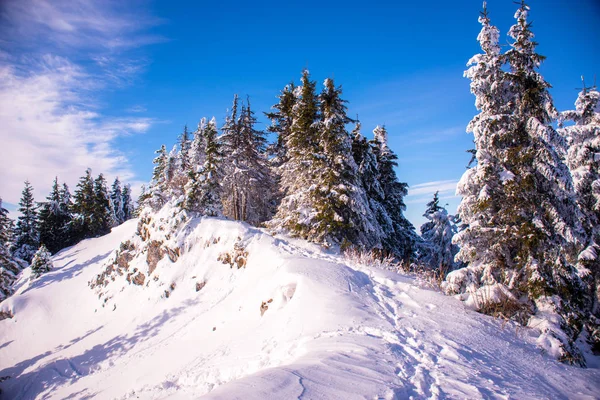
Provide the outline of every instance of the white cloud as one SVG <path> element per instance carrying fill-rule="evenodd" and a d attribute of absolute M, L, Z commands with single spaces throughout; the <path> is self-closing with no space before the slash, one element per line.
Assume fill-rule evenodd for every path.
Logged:
<path fill-rule="evenodd" d="M 437 191 L 439 191 L 440 197 L 445 195 L 446 196 L 455 197 L 456 187 L 459 180 L 444 180 L 440 181 L 435 181 L 423 183 L 411 186 L 407 197 L 410 198 L 433 197 L 433 194 Z"/>
<path fill-rule="evenodd" d="M 82 0 L 7 0 L 2 2 L 0 18 L 0 54 L 0 156 L 3 166 L 0 170 L 0 195 L 6 203 L 18 203 L 24 180 L 29 179 L 35 188 L 36 200 L 40 201 L 48 194 L 54 175 L 73 187 L 89 166 L 95 174 L 103 172 L 108 179 L 118 176 L 137 192 L 140 185 L 125 154 L 116 148 L 115 139 L 124 135 L 145 133 L 155 121 L 151 118 L 133 117 L 107 117 L 103 115 L 96 99 L 99 92 L 107 88 L 121 87 L 133 83 L 148 63 L 138 48 L 145 45 L 165 41 L 162 37 L 147 33 L 147 29 L 162 22 L 148 15 L 140 2 Z"/>
<path fill-rule="evenodd" d="M 140 133 L 147 131 L 153 121 L 148 118 L 126 118 L 106 119 L 91 109 L 77 105 L 81 95 L 76 89 L 87 77 L 82 71 L 64 61 L 61 67 L 21 76 L 12 66 L 0 66 L 0 121 L 2 140 L 0 148 L 0 157 L 3 161 L 3 167 L 0 171 L 1 193 L 4 200 L 10 203 L 17 203 L 24 180 L 29 179 L 36 190 L 38 200 L 48 192 L 54 176 L 58 175 L 60 180 L 73 185 L 89 166 L 96 173 L 104 172 L 109 177 L 118 175 L 126 182 L 134 177 L 126 157 L 113 146 L 114 139 L 121 135 Z"/>

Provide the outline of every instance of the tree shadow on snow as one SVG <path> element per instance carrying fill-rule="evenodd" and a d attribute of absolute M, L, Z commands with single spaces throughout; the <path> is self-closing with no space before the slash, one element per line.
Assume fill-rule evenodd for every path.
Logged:
<path fill-rule="evenodd" d="M 114 360 L 125 355 L 135 346 L 147 341 L 157 335 L 168 322 L 194 303 L 194 300 L 187 300 L 182 306 L 163 311 L 160 315 L 142 324 L 138 325 L 133 334 L 124 334 L 116 336 L 106 342 L 96 345 L 79 355 L 68 358 L 55 358 L 27 373 L 22 373 L 42 359 L 67 348 L 100 330 L 102 326 L 65 345 L 58 346 L 52 353 L 50 351 L 0 371 L 0 377 L 9 375 L 10 379 L 0 383 L 0 399 L 25 399 L 34 398 L 41 393 L 46 393 L 42 398 L 46 398 L 56 389 L 66 384 L 72 384 L 79 379 L 86 376 L 109 368 L 112 362 L 104 363 L 109 360 Z M 93 397 L 97 394 L 84 391 L 73 394 L 66 398 L 82 398 Z"/>
<path fill-rule="evenodd" d="M 88 266 L 99 262 L 107 258 L 112 252 L 112 250 L 104 254 L 99 255 L 86 261 L 70 266 L 74 261 L 70 261 L 59 269 L 50 272 L 41 276 L 33 281 L 28 288 L 21 293 L 24 294 L 31 290 L 41 288 L 53 283 L 68 280 L 81 274 L 84 268 Z"/>

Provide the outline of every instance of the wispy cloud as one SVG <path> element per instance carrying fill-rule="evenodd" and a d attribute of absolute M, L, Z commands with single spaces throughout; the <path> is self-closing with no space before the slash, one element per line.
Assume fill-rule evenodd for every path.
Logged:
<path fill-rule="evenodd" d="M 137 116 L 105 117 L 96 99 L 98 94 L 106 88 L 130 84 L 143 70 L 147 62 L 137 49 L 141 46 L 162 41 L 160 37 L 145 33 L 148 28 L 160 22 L 140 11 L 134 15 L 131 9 L 112 1 L 76 0 L 71 1 L 51 0 L 5 0 L 0 9 L 0 117 L 2 144 L 0 151 L 3 167 L 0 171 L 0 194 L 7 203 L 14 203 L 18 201 L 24 180 L 29 179 L 36 190 L 36 199 L 41 200 L 48 192 L 54 176 L 73 185 L 89 166 L 96 173 L 104 172 L 108 177 L 120 176 L 124 180 L 137 184 L 135 176 L 126 155 L 115 147 L 115 139 L 124 135 L 143 134 L 156 120 Z"/>
<path fill-rule="evenodd" d="M 423 183 L 411 186 L 406 200 L 406 204 L 413 204 L 422 203 L 431 200 L 435 192 L 438 191 L 441 199 L 458 198 L 455 193 L 458 180 L 443 180 L 441 181 L 435 181 Z"/>

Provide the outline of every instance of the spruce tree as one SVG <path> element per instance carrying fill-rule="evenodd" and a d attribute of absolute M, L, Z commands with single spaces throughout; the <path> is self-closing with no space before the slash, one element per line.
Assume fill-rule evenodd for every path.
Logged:
<path fill-rule="evenodd" d="M 303 70 L 301 85 L 295 88 L 294 93 L 293 119 L 288 135 L 282 139 L 285 146 L 287 159 L 280 169 L 280 187 L 284 195 L 278 207 L 276 215 L 268 222 L 267 226 L 274 231 L 285 231 L 292 235 L 307 239 L 313 239 L 315 235 L 312 231 L 312 222 L 317 213 L 314 202 L 314 193 L 317 188 L 316 179 L 319 170 L 322 166 L 322 161 L 319 154 L 318 131 L 319 111 L 318 100 L 315 90 L 315 82 L 310 80 L 309 70 Z"/>
<path fill-rule="evenodd" d="M 370 210 L 365 191 L 361 184 L 357 166 L 352 153 L 352 141 L 344 125 L 352 121 L 347 115 L 346 101 L 341 98 L 341 87 L 335 87 L 333 79 L 325 79 L 323 92 L 319 95 L 320 113 L 318 145 L 320 153 L 314 164 L 318 167 L 315 176 L 318 187 L 312 194 L 315 204 L 316 214 L 312 223 L 312 230 L 317 241 L 327 242 L 331 240 L 338 243 L 345 243 L 368 249 L 381 246 L 382 231 Z"/>
<path fill-rule="evenodd" d="M 217 136 L 216 120 L 213 117 L 206 125 L 203 130 L 204 156 L 205 160 L 203 165 L 199 168 L 197 172 L 190 172 L 188 182 L 185 188 L 185 201 L 184 205 L 185 209 L 207 216 L 221 216 L 223 212 L 221 198 L 221 189 L 220 182 L 222 173 L 221 170 L 221 164 L 222 158 L 220 146 Z"/>
<path fill-rule="evenodd" d="M 378 126 L 373 130 L 374 138 L 371 142 L 372 150 L 376 157 L 378 168 L 378 180 L 384 196 L 383 201 L 383 206 L 391 220 L 393 232 L 386 235 L 383 240 L 383 248 L 394 254 L 406 263 L 410 262 L 414 256 L 416 243 L 418 240 L 414 227 L 403 214 L 406 209 L 404 198 L 408 192 L 408 185 L 398 180 L 395 169 L 398 165 L 396 161 L 398 157 L 388 146 L 388 137 L 387 130 L 382 126 Z"/>
<path fill-rule="evenodd" d="M 583 88 L 579 95 L 575 104 L 577 109 L 561 113 L 561 123 L 572 121 L 574 125 L 563 127 L 560 132 L 568 139 L 569 146 L 566 161 L 572 175 L 578 205 L 583 215 L 583 225 L 585 230 L 586 238 L 584 249 L 578 256 L 581 267 L 589 269 L 593 277 L 592 286 L 590 290 L 593 302 L 591 315 L 586 322 L 588 333 L 588 339 L 596 352 L 600 352 L 600 223 L 600 160 L 598 156 L 600 152 L 600 94 L 595 87 L 587 88 L 583 81 Z"/>
<path fill-rule="evenodd" d="M 46 202 L 40 203 L 39 220 L 40 243 L 44 245 L 53 254 L 57 252 L 61 249 L 69 245 L 67 226 L 70 220 L 68 205 L 63 204 L 63 200 L 64 192 L 62 194 L 56 177 L 51 190 Z"/>
<path fill-rule="evenodd" d="M 427 209 L 423 216 L 429 220 L 420 227 L 423 242 L 421 246 L 421 252 L 419 260 L 422 264 L 437 271 L 443 277 L 454 268 L 454 259 L 455 255 L 458 250 L 456 246 L 452 244 L 452 239 L 457 230 L 456 226 L 454 223 L 454 217 L 448 214 L 446 209 L 439 205 L 439 201 L 438 192 L 436 192 L 432 201 L 427 204 Z"/>
<path fill-rule="evenodd" d="M 61 234 L 63 238 L 64 242 L 63 247 L 69 246 L 75 243 L 74 233 L 72 231 L 73 224 L 72 223 L 73 217 L 72 213 L 73 205 L 71 198 L 71 194 L 68 185 L 64 182 L 59 192 L 60 196 L 59 195 L 60 200 L 59 207 L 61 214 L 65 219 Z"/>
<path fill-rule="evenodd" d="M 50 253 L 46 247 L 42 244 L 41 246 L 35 254 L 31 262 L 32 278 L 35 279 L 44 274 L 51 271 L 53 269 L 53 265 Z"/>
<path fill-rule="evenodd" d="M 13 293 L 12 285 L 15 280 L 17 275 L 20 271 L 20 267 L 13 257 L 10 250 L 11 233 L 12 227 L 12 222 L 8 216 L 8 211 L 2 205 L 2 200 L 0 197 L 0 302 L 1 302 Z"/>
<path fill-rule="evenodd" d="M 165 204 L 168 199 L 167 186 L 167 178 L 166 173 L 168 157 L 166 146 L 163 144 L 160 149 L 156 151 L 157 157 L 153 160 L 154 166 L 152 178 L 152 181 L 147 193 L 147 200 L 149 204 L 154 210 L 158 210 Z M 144 199 L 141 200 L 141 205 Z M 146 198 L 146 193 L 144 197 Z"/>
<path fill-rule="evenodd" d="M 133 201 L 131 197 L 131 188 L 130 184 L 124 184 L 122 192 L 122 198 L 121 203 L 122 201 L 123 218 L 123 222 L 127 221 L 133 218 L 135 209 Z"/>
<path fill-rule="evenodd" d="M 238 100 L 237 94 L 234 99 L 231 115 L 226 118 L 226 122 L 222 129 L 221 140 L 223 160 L 223 186 L 224 210 L 225 216 L 237 220 L 247 221 L 252 224 L 257 225 L 271 216 L 271 190 L 274 185 L 264 152 L 266 141 L 263 132 L 255 129 L 256 119 L 248 101 L 242 108 L 239 118 L 237 118 Z"/>
<path fill-rule="evenodd" d="M 13 254 L 27 263 L 30 263 L 33 256 L 39 245 L 39 234 L 37 209 L 33 195 L 33 188 L 28 181 L 25 181 L 25 186 L 19 204 L 19 208 L 20 216 L 18 217 L 15 232 L 15 241 Z"/>
<path fill-rule="evenodd" d="M 466 74 L 473 80 L 472 91 L 477 97 L 477 105 L 481 112 L 471 124 L 476 137 L 477 168 L 468 170 L 459 185 L 459 192 L 465 192 L 468 206 L 459 208 L 460 216 L 469 227 L 457 235 L 456 242 L 462 247 L 458 258 L 469 264 L 468 268 L 448 275 L 445 290 L 450 293 L 488 294 L 480 309 L 496 312 L 524 323 L 541 326 L 539 345 L 549 350 L 559 348 L 557 356 L 562 360 L 582 365 L 584 361 L 574 342 L 581 331 L 583 319 L 590 302 L 575 266 L 583 238 L 578 209 L 573 198 L 571 177 L 560 156 L 564 143 L 551 125 L 556 113 L 548 90 L 550 86 L 537 71 L 543 57 L 536 53 L 531 26 L 527 21 L 528 7 L 523 1 L 515 16 L 518 22 L 509 30 L 509 36 L 514 40 L 509 51 L 497 60 L 496 30 L 490 26 L 485 14 L 480 20 L 484 26 L 479 39 L 486 54 L 474 59 L 474 65 Z M 508 72 L 493 66 L 505 60 L 508 64 Z M 484 62 L 487 56 L 492 62 Z"/>
<path fill-rule="evenodd" d="M 187 172 L 190 168 L 191 161 L 190 158 L 190 154 L 192 143 L 192 139 L 190 136 L 187 125 L 185 125 L 182 133 L 179 138 L 179 158 L 180 160 L 179 165 L 182 171 Z"/>
<path fill-rule="evenodd" d="M 87 169 L 85 176 L 81 177 L 74 194 L 74 201 L 72 207 L 73 217 L 69 228 L 72 235 L 72 239 L 75 243 L 83 239 L 91 237 L 95 235 L 93 226 L 95 222 L 94 220 L 95 204 L 94 181 L 91 174 L 91 169 Z"/>
<path fill-rule="evenodd" d="M 123 193 L 121 188 L 121 184 L 117 176 L 114 181 L 111 188 L 110 197 L 112 226 L 117 226 L 121 224 L 125 221 L 125 213 L 123 201 Z"/>
<path fill-rule="evenodd" d="M 276 141 L 268 147 L 268 153 L 271 157 L 270 162 L 273 167 L 277 168 L 287 161 L 287 157 L 286 142 L 287 138 L 290 134 L 293 121 L 293 111 L 296 100 L 295 93 L 295 84 L 292 82 L 283 89 L 278 97 L 279 102 L 272 106 L 273 111 L 264 114 L 271 120 L 271 125 L 267 128 L 267 132 L 276 134 Z"/>
<path fill-rule="evenodd" d="M 102 173 L 94 180 L 93 214 L 91 233 L 92 237 L 105 235 L 110 232 L 113 221 L 111 214 L 111 210 L 110 197 L 105 179 Z"/>

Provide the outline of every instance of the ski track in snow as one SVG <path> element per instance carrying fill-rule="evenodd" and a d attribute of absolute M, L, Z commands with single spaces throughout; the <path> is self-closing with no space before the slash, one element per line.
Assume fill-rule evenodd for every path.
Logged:
<path fill-rule="evenodd" d="M 258 229 L 223 220 L 205 219 L 193 229 L 198 239 L 220 237 L 220 243 L 210 247 L 194 246 L 175 264 L 163 263 L 156 270 L 178 285 L 169 298 L 160 297 L 166 286 L 140 288 L 117 280 L 106 287 L 111 297 L 104 306 L 87 284 L 101 269 L 113 250 L 134 233 L 136 221 L 130 221 L 104 237 L 83 242 L 54 256 L 56 270 L 30 283 L 27 270 L 17 283 L 17 293 L 0 305 L 0 309 L 11 309 L 16 317 L 0 322 L 0 377 L 11 377 L 0 383 L 3 399 L 61 398 L 154 399 L 187 399 L 201 397 L 209 399 L 480 399 L 595 399 L 600 391 L 600 373 L 597 357 L 592 357 L 586 370 L 559 364 L 538 351 L 528 331 L 467 310 L 459 301 L 423 287 L 414 278 L 371 268 L 346 265 L 340 257 L 298 240 L 271 236 Z M 229 249 L 239 236 L 249 252 L 247 268 L 238 270 L 216 261 L 218 252 Z M 192 287 L 201 276 L 208 282 L 198 293 Z M 273 299 L 264 315 L 260 317 L 259 305 L 268 299 Z"/>

